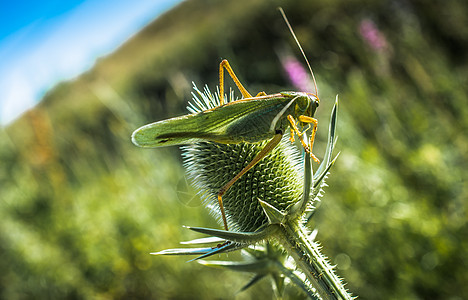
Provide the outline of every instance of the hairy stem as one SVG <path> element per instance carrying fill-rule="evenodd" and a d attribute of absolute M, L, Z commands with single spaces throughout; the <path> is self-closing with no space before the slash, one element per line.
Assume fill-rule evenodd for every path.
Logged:
<path fill-rule="evenodd" d="M 300 224 L 290 222 L 283 225 L 277 235 L 282 245 L 294 259 L 298 268 L 304 273 L 312 288 L 324 299 L 354 299 L 347 291 L 339 277 L 334 273 L 333 268 L 329 263 L 326 257 L 321 253 L 319 244 L 313 241 L 308 238 L 307 230 Z"/>

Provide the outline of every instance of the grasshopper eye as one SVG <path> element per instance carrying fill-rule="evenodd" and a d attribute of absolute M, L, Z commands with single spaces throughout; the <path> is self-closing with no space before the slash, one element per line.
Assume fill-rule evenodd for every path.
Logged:
<path fill-rule="evenodd" d="M 314 104 L 312 105 L 318 106 L 320 101 L 318 97 L 319 96 L 315 96 L 317 95 L 311 93 L 307 93 L 307 97 L 310 99 L 308 100 Z"/>

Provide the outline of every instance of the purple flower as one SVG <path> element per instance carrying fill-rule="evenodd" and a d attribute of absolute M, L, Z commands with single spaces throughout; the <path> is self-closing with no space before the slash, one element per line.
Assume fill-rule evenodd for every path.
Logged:
<path fill-rule="evenodd" d="M 293 56 L 289 55 L 280 55 L 281 62 L 283 67 L 287 74 L 289 79 L 294 86 L 300 91 L 305 92 L 315 92 L 315 87 L 310 75 L 306 70 Z"/>
<path fill-rule="evenodd" d="M 385 37 L 377 28 L 373 21 L 365 19 L 360 22 L 359 31 L 362 37 L 365 41 L 373 50 L 377 51 L 381 51 L 386 50 L 388 45 Z"/>

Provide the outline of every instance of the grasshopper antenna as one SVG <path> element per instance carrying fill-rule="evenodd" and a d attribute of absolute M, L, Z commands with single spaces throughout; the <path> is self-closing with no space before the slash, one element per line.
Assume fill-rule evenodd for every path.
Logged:
<path fill-rule="evenodd" d="M 278 9 L 280 12 L 293 37 L 299 48 L 307 64 L 309 70 L 312 76 L 312 77 L 314 84 L 316 95 L 318 98 L 318 90 L 315 77 L 309 62 L 302 47 L 293 30 L 285 14 L 283 9 L 280 6 Z"/>

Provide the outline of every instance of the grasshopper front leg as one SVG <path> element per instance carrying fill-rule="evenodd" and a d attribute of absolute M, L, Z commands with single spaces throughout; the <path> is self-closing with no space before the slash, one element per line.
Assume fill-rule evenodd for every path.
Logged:
<path fill-rule="evenodd" d="M 315 162 L 320 163 L 319 159 L 315 156 L 312 152 L 313 145 L 317 129 L 318 121 L 314 118 L 302 115 L 299 116 L 298 119 L 300 122 L 308 124 L 313 124 L 311 136 L 309 145 L 306 144 L 302 136 L 303 136 L 304 132 L 300 132 L 292 115 L 288 115 L 287 118 L 290 123 L 291 127 L 291 139 L 293 142 L 293 132 L 295 132 L 299 138 L 300 141 L 306 152 L 310 154 L 311 157 Z"/>
<path fill-rule="evenodd" d="M 270 152 L 275 148 L 282 139 L 283 133 L 279 131 L 268 143 L 254 158 L 249 164 L 245 167 L 232 179 L 219 190 L 217 198 L 218 198 L 218 202 L 221 212 L 224 225 L 226 232 L 228 229 L 227 221 L 222 198 L 222 197 L 236 181 L 252 168 Z"/>

